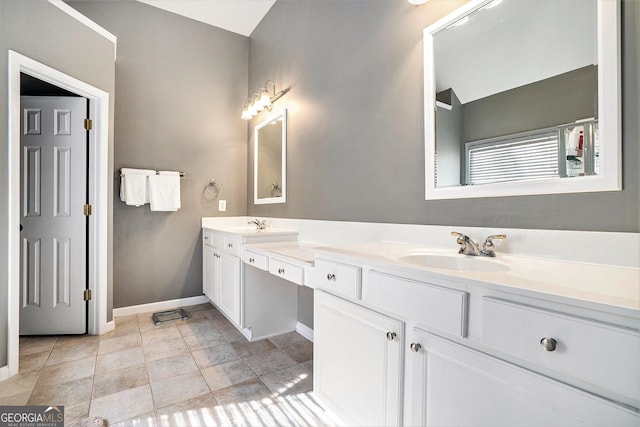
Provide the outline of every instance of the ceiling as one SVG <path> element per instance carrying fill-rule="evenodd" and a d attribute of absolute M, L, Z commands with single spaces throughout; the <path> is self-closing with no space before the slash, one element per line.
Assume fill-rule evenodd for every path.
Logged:
<path fill-rule="evenodd" d="M 246 36 L 250 35 L 273 5 L 276 0 L 159 0 L 137 0 L 143 3 L 159 8 L 220 28 Z"/>

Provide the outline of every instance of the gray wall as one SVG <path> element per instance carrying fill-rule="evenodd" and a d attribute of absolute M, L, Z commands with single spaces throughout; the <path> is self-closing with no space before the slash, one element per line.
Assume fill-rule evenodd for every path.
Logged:
<path fill-rule="evenodd" d="M 597 118 L 598 113 L 597 102 L 597 66 L 588 66 L 550 78 L 463 104 L 462 121 L 462 153 L 466 142 L 551 127 L 591 117 Z"/>
<path fill-rule="evenodd" d="M 114 202 L 114 307 L 121 307 L 193 296 L 202 295 L 202 261 L 200 221 L 204 216 L 245 215 L 247 188 L 246 181 L 247 125 L 239 116 L 247 94 L 248 38 L 163 11 L 138 2 L 73 2 L 69 4 L 110 31 L 118 37 L 118 57 L 116 63 L 115 142 L 115 189 L 119 188 L 119 167 L 130 167 L 185 171 L 186 179 L 181 182 L 181 209 L 174 213 L 150 211 L 148 205 L 138 208 L 127 206 L 116 198 Z M 205 201 L 202 190 L 212 177 L 223 187 L 219 199 L 227 199 L 227 212 L 217 212 L 217 202 Z"/>
<path fill-rule="evenodd" d="M 0 99 L 4 100 L 0 104 L 0 192 L 0 248 L 0 294 L 0 366 L 6 365 L 7 323 L 7 275 L 8 191 L 8 114 L 7 110 L 8 64 L 8 49 L 13 50 L 103 90 L 111 95 L 110 116 L 110 140 L 109 169 L 113 164 L 113 107 L 114 81 L 113 44 L 108 41 L 44 0 L 1 0 L 0 5 Z M 107 281 L 110 294 L 112 285 L 111 274 L 111 259 L 109 255 Z M 107 209 L 109 213 L 109 225 L 112 220 L 111 216 L 112 206 L 108 205 Z M 110 238 L 107 246 L 111 247 Z"/>
<path fill-rule="evenodd" d="M 249 215 L 319 219 L 447 225 L 640 232 L 640 180 L 638 162 L 640 157 L 639 104 L 639 63 L 640 17 L 638 0 L 623 0 L 623 27 L 623 192 L 433 201 L 424 201 L 423 57 L 422 29 L 465 1 L 438 0 L 416 7 L 403 0 L 278 1 L 250 37 L 249 88 L 258 88 L 268 79 L 274 79 L 279 88 L 291 86 L 291 91 L 274 105 L 278 108 L 289 107 L 287 204 L 254 206 L 251 199 L 247 199 Z M 254 125 L 263 119 L 259 116 L 250 123 Z"/>

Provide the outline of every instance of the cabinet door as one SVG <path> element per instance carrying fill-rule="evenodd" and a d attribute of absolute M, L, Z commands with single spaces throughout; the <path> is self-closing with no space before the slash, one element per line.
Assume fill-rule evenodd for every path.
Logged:
<path fill-rule="evenodd" d="M 339 417 L 349 424 L 367 426 L 401 426 L 401 407 L 403 323 L 316 289 L 314 301 L 314 393 Z"/>
<path fill-rule="evenodd" d="M 407 359 L 410 396 L 408 425 L 425 426 L 455 425 L 460 426 L 565 426 L 569 425 L 600 426 L 638 426 L 637 414 L 611 402 L 490 356 L 415 329 L 408 345 Z"/>
<path fill-rule="evenodd" d="M 203 247 L 203 292 L 215 305 L 218 302 L 217 285 L 220 279 L 215 276 L 219 275 L 219 268 L 220 258 L 217 250 L 209 246 L 205 245 Z"/>
<path fill-rule="evenodd" d="M 238 325 L 240 324 L 240 272 L 241 262 L 240 258 L 223 252 L 219 258 L 220 266 L 218 302 L 218 308 L 226 314 L 230 320 L 234 322 Z"/>

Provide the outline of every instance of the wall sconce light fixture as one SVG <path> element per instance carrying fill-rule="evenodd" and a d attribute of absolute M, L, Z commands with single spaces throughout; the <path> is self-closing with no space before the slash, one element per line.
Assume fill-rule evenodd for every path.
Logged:
<path fill-rule="evenodd" d="M 246 99 L 242 113 L 241 118 L 245 120 L 250 120 L 261 111 L 265 109 L 271 111 L 273 103 L 289 91 L 289 88 L 280 91 L 276 93 L 275 83 L 269 79 L 260 90 L 251 97 Z M 272 94 L 270 93 L 268 87 L 272 85 Z"/>

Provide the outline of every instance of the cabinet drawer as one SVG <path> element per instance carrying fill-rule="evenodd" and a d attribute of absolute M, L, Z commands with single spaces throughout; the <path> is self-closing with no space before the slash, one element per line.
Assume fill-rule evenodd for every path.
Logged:
<path fill-rule="evenodd" d="M 219 235 L 210 230 L 204 229 L 202 231 L 202 242 L 205 246 L 218 247 L 222 247 L 222 236 Z M 215 244 L 218 243 L 217 245 Z"/>
<path fill-rule="evenodd" d="M 299 285 L 303 285 L 304 275 L 304 270 L 302 267 L 287 263 L 277 259 L 272 258 L 269 263 L 269 271 L 270 273 L 283 278 L 286 280 L 293 282 Z"/>
<path fill-rule="evenodd" d="M 418 282 L 382 273 L 371 271 L 363 285 L 362 298 L 365 304 L 391 312 L 399 316 L 413 320 L 418 325 L 428 330 L 437 330 L 461 337 L 466 337 L 467 321 L 467 292 L 451 289 L 422 282 Z"/>
<path fill-rule="evenodd" d="M 343 295 L 350 298 L 356 299 L 360 299 L 361 295 L 361 268 L 330 261 L 320 259 L 316 261 L 314 269 L 314 279 L 318 287 L 335 294 Z"/>
<path fill-rule="evenodd" d="M 534 363 L 608 390 L 640 402 L 640 333 L 627 329 L 493 298 L 483 298 L 482 344 L 526 361 Z M 542 341 L 547 338 L 547 348 L 542 347 Z"/>
<path fill-rule="evenodd" d="M 224 235 L 223 250 L 228 253 L 235 255 L 239 257 L 240 255 L 241 243 L 241 239 L 238 237 Z"/>
<path fill-rule="evenodd" d="M 260 269 L 268 272 L 268 257 L 264 255 L 254 252 L 248 250 L 244 250 L 242 257 L 243 262 L 252 266 Z"/>

